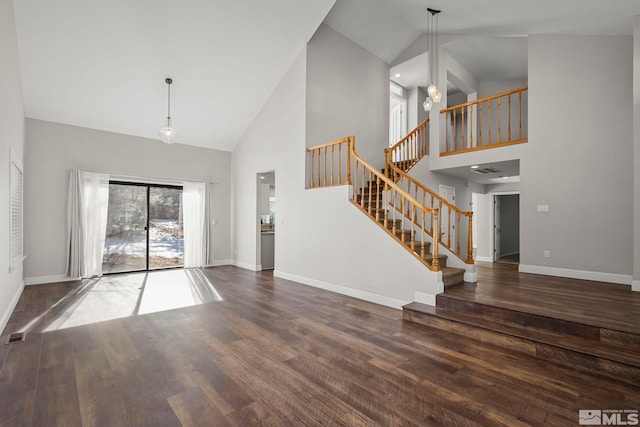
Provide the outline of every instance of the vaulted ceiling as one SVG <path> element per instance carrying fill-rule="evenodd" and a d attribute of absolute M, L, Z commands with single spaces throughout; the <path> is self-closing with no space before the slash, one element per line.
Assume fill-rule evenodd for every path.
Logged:
<path fill-rule="evenodd" d="M 425 7 L 443 8 L 439 31 L 474 36 L 476 41 L 450 47 L 462 64 L 482 70 L 490 56 L 502 52 L 482 42 L 499 36 L 520 37 L 532 34 L 632 34 L 632 16 L 640 14 L 640 2 L 636 0 L 535 0 L 482 0 L 480 9 L 474 0 L 306 0 L 183 0 L 177 3 L 166 0 L 100 0 L 14 0 L 26 116 L 38 119 L 157 139 L 158 129 L 164 125 L 167 105 L 165 77 L 173 77 L 171 111 L 174 125 L 179 133 L 178 143 L 227 150 L 231 150 L 249 126 L 294 59 L 311 37 L 322 21 L 382 59 L 390 63 L 426 29 Z"/>

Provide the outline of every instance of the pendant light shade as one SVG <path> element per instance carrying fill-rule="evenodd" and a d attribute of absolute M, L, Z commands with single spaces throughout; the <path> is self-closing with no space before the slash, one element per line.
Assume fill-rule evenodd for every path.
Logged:
<path fill-rule="evenodd" d="M 423 107 L 425 111 L 429 111 L 431 110 L 433 105 L 433 100 L 430 98 L 432 97 L 427 97 L 424 102 L 423 105 Z"/>
<path fill-rule="evenodd" d="M 170 86 L 172 83 L 172 78 L 166 78 L 165 81 L 167 85 L 168 91 L 168 111 L 166 121 L 166 126 L 159 130 L 159 136 L 162 141 L 168 144 L 172 144 L 176 141 L 177 135 L 176 130 L 172 127 L 170 111 Z"/>

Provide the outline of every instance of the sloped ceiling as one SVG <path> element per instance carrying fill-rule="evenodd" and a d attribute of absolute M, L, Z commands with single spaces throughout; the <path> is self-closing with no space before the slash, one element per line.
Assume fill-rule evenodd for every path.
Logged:
<path fill-rule="evenodd" d="M 320 0 L 184 0 L 180 2 L 165 0 L 56 0 L 14 0 L 26 115 L 32 118 L 157 139 L 159 127 L 164 126 L 167 105 L 165 77 L 173 77 L 171 111 L 174 126 L 179 132 L 179 143 L 225 150 L 231 150 L 247 129 L 288 68 L 322 21 L 382 59 L 390 63 L 426 29 L 426 7 L 442 8 L 440 31 L 492 39 L 496 36 L 524 36 L 531 34 L 631 34 L 633 15 L 640 15 L 640 0 L 536 0 L 439 0 L 431 2 L 411 0 Z M 480 67 L 505 49 L 482 48 L 480 38 L 473 44 L 459 44 L 451 47 L 458 60 L 469 67 Z M 463 57 L 475 53 L 467 65 Z"/>
<path fill-rule="evenodd" d="M 76 0 L 16 0 L 14 2 L 26 117 L 156 139 L 167 114 L 167 89 L 164 78 L 171 77 L 171 117 L 180 143 L 230 151 L 244 133 L 297 55 L 309 40 L 336 0 L 244 0 L 240 1 L 182 0 L 178 2 L 166 0 L 108 0 L 98 1 Z"/>

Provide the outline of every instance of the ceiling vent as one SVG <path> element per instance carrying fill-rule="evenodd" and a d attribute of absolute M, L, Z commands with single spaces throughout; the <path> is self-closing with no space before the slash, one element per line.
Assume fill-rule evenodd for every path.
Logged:
<path fill-rule="evenodd" d="M 472 169 L 472 171 L 481 174 L 485 174 L 496 173 L 503 172 L 500 170 L 496 169 L 492 167 L 484 167 L 486 168 L 482 168 Z"/>

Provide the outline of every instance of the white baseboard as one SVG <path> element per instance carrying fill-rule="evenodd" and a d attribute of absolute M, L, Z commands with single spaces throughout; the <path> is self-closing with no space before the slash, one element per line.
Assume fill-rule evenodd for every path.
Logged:
<path fill-rule="evenodd" d="M 212 262 L 206 265 L 205 267 L 212 267 L 229 265 L 233 265 L 233 261 L 230 259 L 226 259 L 222 260 L 215 260 Z"/>
<path fill-rule="evenodd" d="M 640 280 L 636 280 L 632 281 L 632 290 L 638 292 L 640 292 Z"/>
<path fill-rule="evenodd" d="M 416 302 L 432 306 L 436 306 L 436 296 L 431 294 L 428 294 L 420 292 L 415 292 L 414 298 L 415 302 Z"/>
<path fill-rule="evenodd" d="M 579 270 L 560 268 L 519 264 L 519 272 L 570 278 L 619 284 L 626 285 L 630 285 L 632 281 L 632 276 L 627 275 L 599 272 Z"/>
<path fill-rule="evenodd" d="M 255 265 L 235 260 L 234 259 L 231 263 L 232 265 L 252 271 L 262 271 L 262 266 L 260 265 Z"/>
<path fill-rule="evenodd" d="M 481 262 L 492 262 L 494 261 L 491 257 L 477 256 L 476 256 L 475 260 Z"/>
<path fill-rule="evenodd" d="M 0 319 L 0 333 L 2 333 L 7 325 L 10 318 L 15 308 L 24 289 L 25 284 L 24 280 L 20 286 L 19 286 L 17 291 L 13 297 L 6 311 Z"/>
<path fill-rule="evenodd" d="M 360 290 L 347 287 L 318 280 L 304 277 L 276 270 L 274 270 L 274 276 L 306 285 L 334 292 L 340 294 L 353 297 L 370 302 L 381 305 L 397 309 L 400 309 L 409 302 L 399 300 Z"/>
<path fill-rule="evenodd" d="M 64 282 L 80 280 L 82 279 L 78 278 L 71 278 L 65 275 L 52 275 L 50 276 L 41 276 L 35 277 L 25 278 L 25 285 L 27 286 L 43 284 Z"/>

